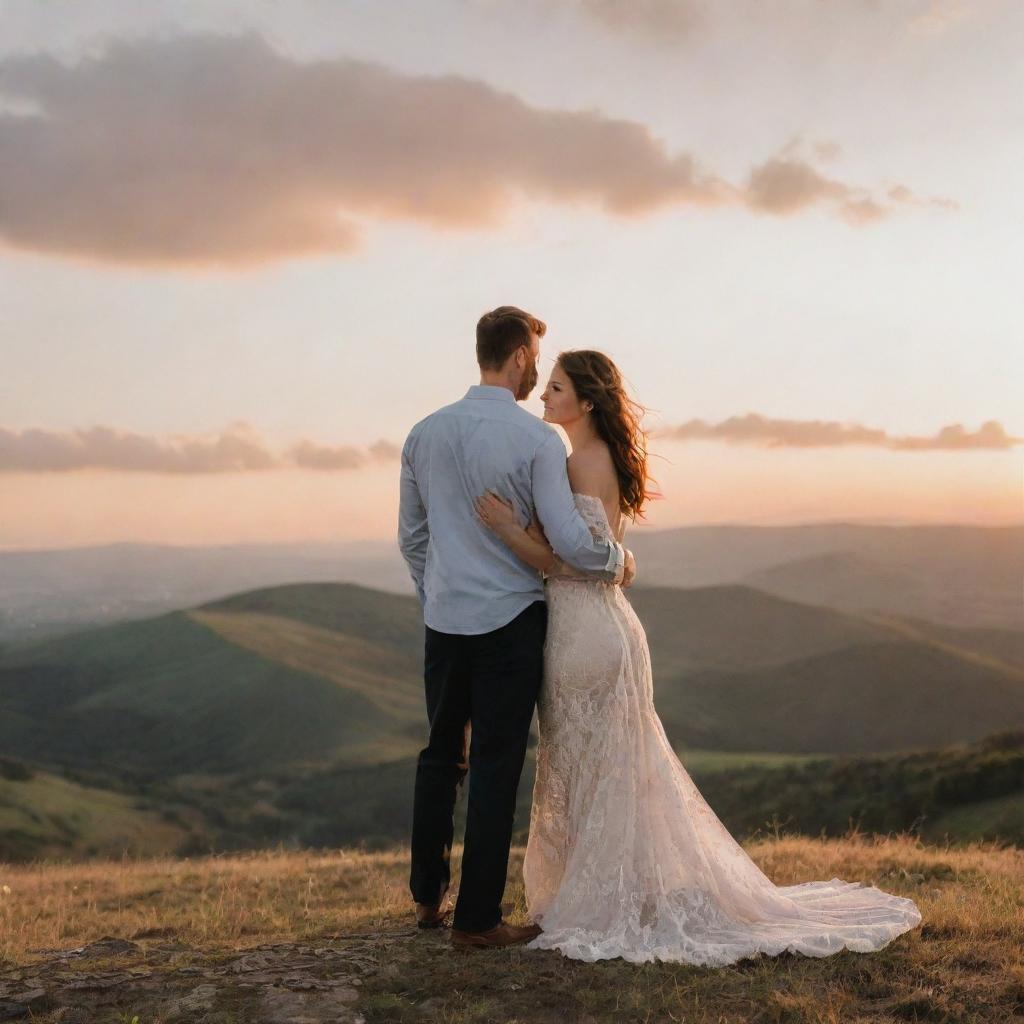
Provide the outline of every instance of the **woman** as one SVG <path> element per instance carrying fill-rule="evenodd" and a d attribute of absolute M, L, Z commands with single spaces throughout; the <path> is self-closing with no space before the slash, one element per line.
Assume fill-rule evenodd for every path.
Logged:
<path fill-rule="evenodd" d="M 509 507 L 494 495 L 484 495 L 477 502 L 477 513 L 522 559 L 545 572 L 549 622 L 544 654 L 544 681 L 538 703 L 540 735 L 530 829 L 523 870 L 529 912 L 543 930 L 526 948 L 558 949 L 568 957 L 586 961 L 620 957 L 632 962 L 667 961 L 718 966 L 760 953 L 796 952 L 822 957 L 842 950 L 875 951 L 921 922 L 921 914 L 911 900 L 839 879 L 776 887 L 731 836 L 698 791 L 670 745 L 654 707 L 650 656 L 644 630 L 619 586 L 591 578 L 556 559 L 536 523 L 523 530 Z M 601 352 L 579 350 L 560 353 L 543 395 L 546 421 L 563 427 L 573 447 L 567 470 L 579 510 L 596 535 L 622 539 L 626 515 L 635 520 L 649 497 L 642 409 L 626 396 L 617 366 Z"/>

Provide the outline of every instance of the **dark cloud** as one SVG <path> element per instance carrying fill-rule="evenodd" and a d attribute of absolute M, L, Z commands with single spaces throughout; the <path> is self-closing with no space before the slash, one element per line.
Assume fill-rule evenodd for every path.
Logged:
<path fill-rule="evenodd" d="M 753 412 L 712 424 L 700 419 L 693 419 L 681 425 L 659 432 L 659 436 L 682 440 L 713 440 L 736 444 L 748 444 L 771 448 L 800 448 L 863 445 L 899 450 L 922 450 L 1005 449 L 1024 443 L 1024 438 L 1009 436 L 999 422 L 992 420 L 984 422 L 979 430 L 973 433 L 956 424 L 945 427 L 932 437 L 892 436 L 883 430 L 854 424 L 815 420 L 804 421 L 767 418 Z"/>
<path fill-rule="evenodd" d="M 522 196 L 549 202 L 590 205 L 617 216 L 637 216 L 674 205 L 742 205 L 759 212 L 790 216 L 813 204 L 828 203 L 841 218 L 860 223 L 895 209 L 789 155 L 755 167 L 745 188 L 732 185 L 704 168 L 690 152 L 672 154 L 644 125 L 588 111 L 572 112 L 537 108 L 484 83 L 455 76 L 407 76 L 371 63 L 341 58 L 304 64 L 273 50 L 259 35 L 192 35 L 118 41 L 70 66 L 42 53 L 0 58 L 0 94 L 12 103 L 0 115 L 0 238 L 12 247 L 127 264 L 244 266 L 298 256 L 350 252 L 360 245 L 368 223 L 404 219 L 440 229 L 497 227 Z"/>

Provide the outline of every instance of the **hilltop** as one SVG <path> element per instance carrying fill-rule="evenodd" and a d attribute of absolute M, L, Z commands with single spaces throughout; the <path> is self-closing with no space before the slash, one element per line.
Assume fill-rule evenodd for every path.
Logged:
<path fill-rule="evenodd" d="M 843 952 L 819 960 L 795 954 L 750 958 L 717 970 L 663 962 L 638 966 L 615 960 L 583 965 L 554 952 L 513 949 L 466 953 L 452 951 L 443 932 L 419 932 L 413 925 L 407 889 L 408 849 L 375 854 L 355 849 L 298 852 L 266 851 L 239 856 L 177 860 L 120 860 L 87 865 L 43 864 L 0 870 L 0 1006 L 8 1019 L 67 1024 L 139 1020 L 148 1024 L 267 1024 L 297 1019 L 309 1022 L 400 1024 L 429 1020 L 460 1024 L 624 1024 L 671 1020 L 700 1024 L 751 1022 L 890 1024 L 902 1020 L 1009 1023 L 1024 1016 L 1024 852 L 976 844 L 962 850 L 925 846 L 907 837 L 848 836 L 841 839 L 767 839 L 746 845 L 751 856 L 777 885 L 835 877 L 864 881 L 916 900 L 924 923 L 875 954 Z M 515 848 L 511 859 L 506 916 L 515 923 L 526 919 L 521 873 L 522 848 Z M 455 846 L 452 863 L 456 883 L 462 848 Z"/>

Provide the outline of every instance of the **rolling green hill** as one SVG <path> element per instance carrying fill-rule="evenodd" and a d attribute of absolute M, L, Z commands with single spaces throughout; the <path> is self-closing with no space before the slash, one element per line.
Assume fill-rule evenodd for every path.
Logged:
<path fill-rule="evenodd" d="M 782 832 L 842 835 L 852 824 L 867 832 L 914 831 L 930 842 L 996 839 L 1024 846 L 1024 729 L 992 734 L 972 744 L 956 744 L 932 750 L 884 755 L 814 759 L 771 766 L 746 765 L 722 766 L 718 771 L 703 771 L 682 757 L 703 795 L 734 834 L 748 836 L 778 827 Z"/>
<path fill-rule="evenodd" d="M 150 805 L 129 794 L 89 786 L 49 773 L 28 771 L 7 777 L 0 770 L 0 862 L 34 860 L 45 858 L 79 860 L 88 858 L 120 857 L 125 848 L 143 855 L 158 855 L 178 846 L 188 836 L 188 826 L 178 813 Z M 194 823 L 201 823 L 201 816 L 195 815 Z"/>
<path fill-rule="evenodd" d="M 402 735 L 412 716 L 381 708 L 383 701 L 368 699 L 366 675 L 354 667 L 339 678 L 289 664 L 288 651 L 294 648 L 294 620 L 247 620 L 243 612 L 226 627 L 220 616 L 201 611 L 168 613 L 149 620 L 109 626 L 52 639 L 14 644 L 0 650 L 0 748 L 12 754 L 44 763 L 123 767 L 156 773 L 201 771 L 226 772 L 287 763 L 323 763 L 343 755 L 352 760 L 379 759 L 394 735 L 403 750 Z M 255 649 L 230 637 L 240 631 L 263 631 L 262 647 Z M 366 643 L 340 634 L 332 640 L 344 665 L 343 651 Z M 380 689 L 397 699 L 401 676 L 380 676 Z M 379 672 L 398 667 L 387 649 L 380 653 Z M 280 648 L 281 657 L 267 653 L 267 642 Z"/>
<path fill-rule="evenodd" d="M 113 789 L 126 799 L 110 817 L 163 809 L 177 828 L 161 840 L 177 852 L 240 848 L 275 840 L 314 845 L 391 841 L 406 834 L 415 757 L 427 733 L 421 683 L 423 627 L 416 599 L 333 582 L 248 591 L 190 609 L 43 640 L 21 641 L 0 647 L 0 751 L 72 781 L 84 789 Z M 721 778 L 731 770 L 774 779 L 811 757 L 923 750 L 976 740 L 997 730 L 1024 726 L 1024 671 L 1017 662 L 1018 637 L 995 630 L 959 630 L 917 621 L 870 618 L 794 602 L 742 586 L 637 589 L 629 594 L 649 636 L 655 675 L 655 701 L 670 739 L 696 776 Z M 14 852 L 44 849 L 63 827 L 56 818 L 33 833 L 9 815 L 0 830 L 25 833 Z M 532 752 L 520 791 L 520 826 L 526 826 L 533 776 Z M 92 826 L 72 827 L 68 849 L 86 851 Z M 985 814 L 987 822 L 1014 820 L 1004 801 Z M 976 793 L 978 801 L 1005 797 L 1005 793 Z M 31 803 L 22 790 L 20 808 Z"/>
<path fill-rule="evenodd" d="M 828 654 L 857 644 L 884 641 L 893 635 L 887 627 L 849 614 L 774 596 L 749 587 L 734 585 L 719 585 L 688 589 L 665 587 L 640 587 L 626 592 L 644 627 L 653 657 L 656 661 L 655 686 L 659 683 L 659 674 L 703 670 L 742 670 L 775 666 L 810 656 Z"/>
<path fill-rule="evenodd" d="M 702 671 L 674 677 L 661 673 L 654 697 L 668 734 L 676 742 L 707 749 L 792 752 L 866 753 L 941 746 L 954 742 L 977 739 L 1005 725 L 1024 724 L 1024 672 L 976 663 L 970 656 L 898 640 L 849 647 L 764 668 L 730 672 Z"/>
<path fill-rule="evenodd" d="M 902 616 L 879 619 L 885 624 L 920 641 L 926 641 L 962 652 L 970 652 L 989 659 L 1000 665 L 1024 670 L 1024 628 L 1017 630 L 977 628 L 963 628 L 943 625 L 916 618 Z"/>
<path fill-rule="evenodd" d="M 422 623 L 416 599 L 344 584 L 296 584 L 248 592 L 195 608 L 51 639 L 10 644 L 0 650 L 0 743 L 5 751 L 44 763 L 117 766 L 143 772 L 241 772 L 278 766 L 380 763 L 415 754 L 426 733 L 421 681 Z M 871 620 L 730 585 L 683 590 L 664 588 L 639 589 L 629 595 L 648 634 L 655 675 L 655 700 L 671 740 L 678 745 L 718 750 L 806 753 L 868 752 L 940 746 L 1024 723 L 1024 670 L 1012 663 L 1013 635 L 1000 642 L 999 631 L 958 631 Z M 1003 650 L 1005 658 L 957 646 L 963 632 L 984 636 L 987 651 Z"/>

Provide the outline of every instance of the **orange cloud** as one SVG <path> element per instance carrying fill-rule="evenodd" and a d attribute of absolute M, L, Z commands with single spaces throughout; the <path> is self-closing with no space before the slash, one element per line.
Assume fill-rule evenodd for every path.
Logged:
<path fill-rule="evenodd" d="M 887 193 L 888 198 L 895 202 L 923 206 L 933 206 L 946 209 L 960 210 L 960 204 L 951 199 L 940 197 L 933 197 L 926 199 L 918 197 L 909 189 L 901 185 L 890 187 Z"/>
<path fill-rule="evenodd" d="M 63 433 L 38 429 L 15 431 L 0 429 L 0 472 L 55 472 L 88 469 L 176 474 L 196 474 L 267 470 L 291 467 L 324 470 L 346 470 L 362 468 L 372 463 L 397 460 L 401 451 L 389 441 L 381 440 L 367 448 L 323 445 L 304 440 L 296 443 L 280 456 L 272 452 L 254 429 L 244 422 L 236 421 L 219 433 L 204 435 L 177 435 L 165 441 L 103 426 Z"/>
<path fill-rule="evenodd" d="M 382 439 L 365 449 L 348 446 L 335 446 L 319 445 L 309 441 L 300 442 L 289 449 L 287 455 L 289 461 L 300 467 L 326 470 L 362 468 L 374 462 L 396 461 L 400 456 L 402 450 L 390 442 Z"/>
<path fill-rule="evenodd" d="M 659 432 L 659 436 L 679 440 L 716 440 L 734 444 L 749 444 L 772 448 L 788 447 L 795 448 L 865 445 L 900 450 L 1008 449 L 1024 442 L 1024 438 L 1009 436 L 999 422 L 992 420 L 984 422 L 978 431 L 970 433 L 958 423 L 945 427 L 932 437 L 891 436 L 884 430 L 853 424 L 817 420 L 805 421 L 774 419 L 751 413 L 741 416 L 731 417 L 716 424 L 710 424 L 701 419 L 693 419 L 681 425 Z"/>
<path fill-rule="evenodd" d="M 593 22 L 617 34 L 627 33 L 644 38 L 651 43 L 663 45 L 677 43 L 690 37 L 700 30 L 727 30 L 737 22 L 747 22 L 758 16 L 763 24 L 774 24 L 786 31 L 820 22 L 824 31 L 834 33 L 846 26 L 869 22 L 898 31 L 933 34 L 944 33 L 968 22 L 994 3 L 977 0 L 915 0 L 907 4 L 886 4 L 871 0 L 844 4 L 765 4 L 763 0 L 733 0 L 728 4 L 716 4 L 710 0 L 553 0 L 546 0 L 546 5 L 553 9 L 574 8 Z"/>
<path fill-rule="evenodd" d="M 111 42 L 103 51 L 69 66 L 44 53 L 0 58 L 0 91 L 8 102 L 0 116 L 0 238 L 12 247 L 118 263 L 239 267 L 298 256 L 354 251 L 372 221 L 406 220 L 440 229 L 497 227 L 522 196 L 566 204 L 588 204 L 618 216 L 639 216 L 671 205 L 741 205 L 757 212 L 790 215 L 816 203 L 832 204 L 838 216 L 860 224 L 892 211 L 861 189 L 821 175 L 808 162 L 791 156 L 769 160 L 754 168 L 747 186 L 735 186 L 706 171 L 690 153 L 671 154 L 644 125 L 595 112 L 540 109 L 477 80 L 404 75 L 371 63 L 341 58 L 305 64 L 273 50 L 259 35 L 193 35 Z"/>
<path fill-rule="evenodd" d="M 0 428 L 0 472 L 57 472 L 90 469 L 171 474 L 205 474 L 299 468 L 326 471 L 350 471 L 399 460 L 401 448 L 384 438 L 366 447 L 323 444 L 302 438 L 279 453 L 273 452 L 253 427 L 243 421 L 234 421 L 221 431 L 207 434 L 175 435 L 165 440 L 100 426 L 63 433 L 38 429 L 16 431 Z M 1024 442 L 1024 438 L 1009 436 L 997 421 L 986 421 L 977 432 L 967 432 L 959 423 L 944 427 L 934 437 L 892 436 L 879 429 L 830 421 L 804 421 L 773 419 L 750 413 L 711 424 L 699 419 L 657 432 L 654 437 L 678 440 L 712 440 L 769 447 L 828 447 L 863 445 L 909 451 L 933 450 L 1008 449 Z"/>
<path fill-rule="evenodd" d="M 614 32 L 627 31 L 649 36 L 655 39 L 673 39 L 689 35 L 705 24 L 708 13 L 707 3 L 700 0 L 630 0 L 629 4 L 620 0 L 576 0 L 579 9 L 586 15 Z"/>

